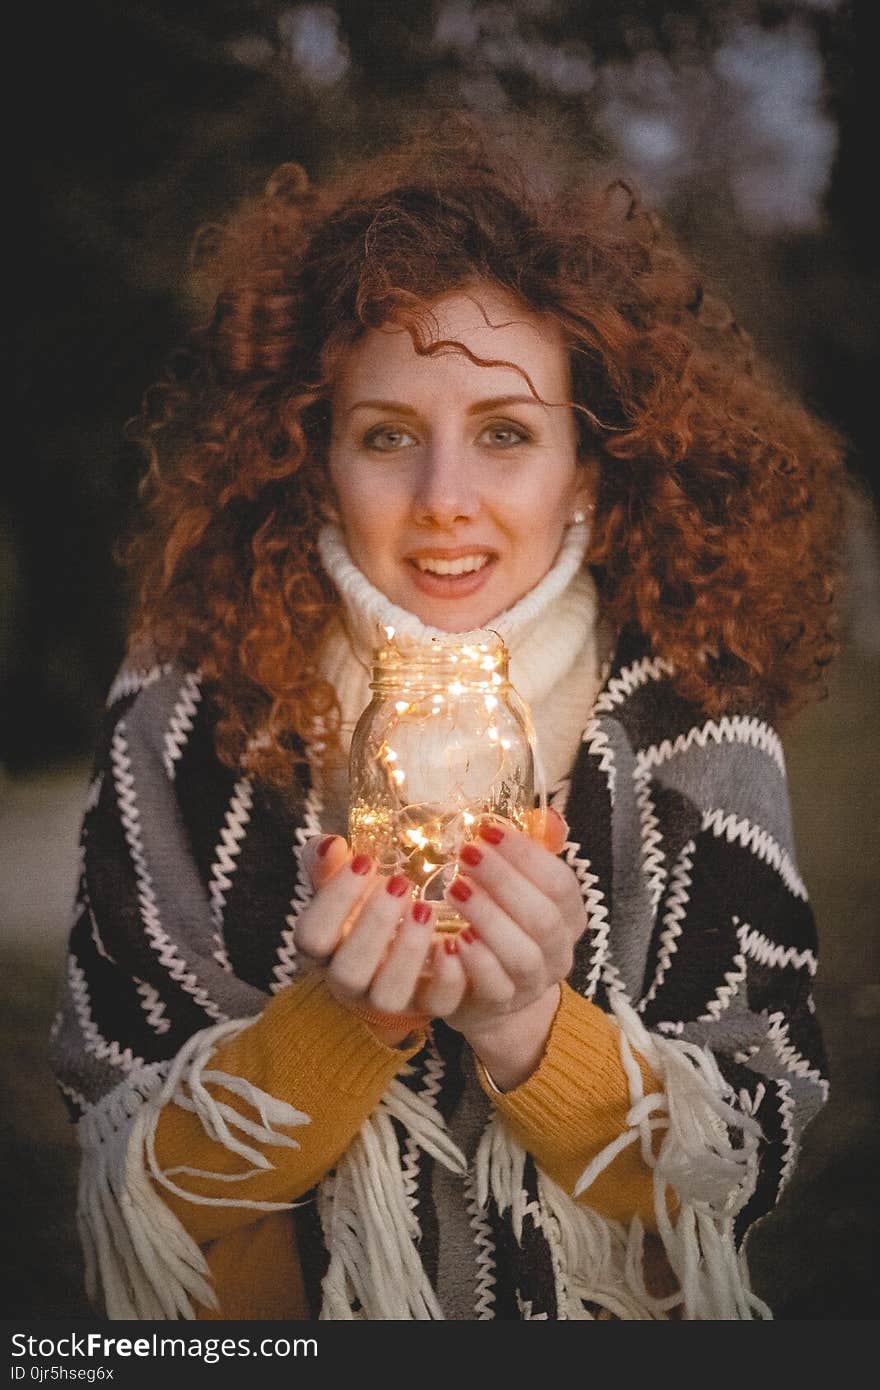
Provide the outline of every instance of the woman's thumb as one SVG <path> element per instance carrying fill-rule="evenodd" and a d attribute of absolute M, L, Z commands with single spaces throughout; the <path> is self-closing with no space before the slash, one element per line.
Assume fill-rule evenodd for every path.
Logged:
<path fill-rule="evenodd" d="M 329 835 L 322 837 L 314 837 L 307 841 L 303 851 L 302 864 L 316 889 L 320 887 L 336 873 L 348 856 L 348 848 L 346 840 L 342 836 Z"/>
<path fill-rule="evenodd" d="M 569 826 L 564 817 L 554 808 L 549 806 L 543 810 L 539 808 L 529 812 L 527 818 L 529 835 L 555 855 L 559 854 L 566 843 L 569 833 Z"/>

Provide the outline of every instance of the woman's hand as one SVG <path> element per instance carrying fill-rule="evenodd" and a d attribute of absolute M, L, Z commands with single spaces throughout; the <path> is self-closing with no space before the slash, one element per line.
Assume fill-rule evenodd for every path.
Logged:
<path fill-rule="evenodd" d="M 432 972 L 430 966 L 435 936 L 435 910 L 429 903 L 412 901 L 411 884 L 403 874 L 388 877 L 378 874 L 374 861 L 361 854 L 352 858 L 344 838 L 330 836 L 305 848 L 305 865 L 316 887 L 315 895 L 296 923 L 295 938 L 297 949 L 324 965 L 328 987 L 336 999 L 363 1017 L 381 1040 L 394 1046 L 422 1022 L 451 1013 L 460 1003 L 468 984 L 458 962 L 451 962 Z"/>
<path fill-rule="evenodd" d="M 469 923 L 454 939 L 455 953 L 469 986 L 460 1007 L 446 1018 L 448 1023 L 462 1032 L 500 1089 L 510 1089 L 526 1078 L 539 1062 L 559 1000 L 559 985 L 571 970 L 574 948 L 586 925 L 585 908 L 578 881 L 570 867 L 556 857 L 566 839 L 567 827 L 557 812 L 549 811 L 544 825 L 532 824 L 532 836 L 490 823 L 480 828 L 478 839 L 462 847 L 459 860 L 464 870 L 447 890 L 446 898 Z"/>
<path fill-rule="evenodd" d="M 400 1042 L 420 1020 L 441 1017 L 464 1033 L 500 1087 L 508 1089 L 531 1072 L 540 1058 L 558 1002 L 558 983 L 570 971 L 574 944 L 585 928 L 585 914 L 579 886 L 573 872 L 556 857 L 568 833 L 563 819 L 551 810 L 545 818 L 534 812 L 530 837 L 512 828 L 486 827 L 478 842 L 462 849 L 467 869 L 450 891 L 449 899 L 470 925 L 458 936 L 435 936 L 433 909 L 427 917 L 428 904 L 413 903 L 405 877 L 384 878 L 363 855 L 352 859 L 342 837 L 328 837 L 307 847 L 305 862 L 318 891 L 298 921 L 295 936 L 297 948 L 326 965 L 328 986 L 336 998 L 357 1012 L 387 1016 L 367 1021 L 386 1043 Z M 400 1024 L 387 1015 L 405 1015 Z M 470 890 L 464 902 L 455 895 Z"/>

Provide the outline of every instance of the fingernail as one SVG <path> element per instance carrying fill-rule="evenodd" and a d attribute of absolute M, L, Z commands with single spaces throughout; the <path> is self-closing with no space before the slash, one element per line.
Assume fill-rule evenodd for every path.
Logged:
<path fill-rule="evenodd" d="M 372 862 L 370 856 L 363 854 L 358 854 L 352 860 L 350 866 L 352 872 L 361 875 L 365 875 L 369 872 Z"/>
<path fill-rule="evenodd" d="M 319 858 L 324 858 L 337 837 L 332 834 L 323 838 L 318 845 L 316 853 Z"/>
<path fill-rule="evenodd" d="M 432 911 L 430 905 L 422 899 L 414 903 L 412 910 L 412 915 L 415 921 L 422 925 L 427 925 L 432 916 Z"/>
<path fill-rule="evenodd" d="M 469 944 L 478 939 L 478 932 L 473 926 L 469 925 L 458 932 L 459 939 L 464 941 Z"/>
<path fill-rule="evenodd" d="M 386 887 L 387 893 L 395 897 L 402 897 L 406 892 L 409 885 L 409 879 L 403 874 L 398 873 L 392 876 L 388 881 Z"/>
<path fill-rule="evenodd" d="M 495 845 L 499 844 L 504 837 L 504 831 L 494 824 L 485 824 L 480 827 L 479 831 L 480 837 L 489 843 Z"/>
<path fill-rule="evenodd" d="M 459 857 L 466 864 L 472 867 L 477 866 L 481 861 L 483 857 L 480 851 L 471 843 L 466 843 L 461 849 Z"/>
<path fill-rule="evenodd" d="M 458 877 L 453 880 L 448 891 L 451 897 L 455 898 L 458 902 L 464 902 L 468 900 L 472 894 L 472 889 L 465 881 Z"/>
<path fill-rule="evenodd" d="M 443 947 L 446 953 L 450 955 L 458 954 L 458 944 L 456 938 L 451 935 L 446 935 L 443 939 Z"/>

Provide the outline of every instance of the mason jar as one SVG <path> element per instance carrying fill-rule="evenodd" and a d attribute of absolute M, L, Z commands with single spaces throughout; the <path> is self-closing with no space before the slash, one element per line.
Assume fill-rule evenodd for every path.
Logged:
<path fill-rule="evenodd" d="M 536 747 L 530 712 L 509 681 L 509 652 L 496 634 L 460 645 L 451 640 L 408 648 L 396 645 L 390 628 L 388 640 L 373 651 L 370 688 L 373 696 L 354 729 L 350 751 L 350 797 L 348 835 L 353 853 L 369 853 L 383 873 L 404 873 L 413 884 L 414 896 L 437 904 L 436 923 L 442 931 L 456 931 L 466 923 L 443 896 L 458 870 L 457 851 L 486 819 L 525 828 L 526 812 L 545 803 L 543 780 L 537 773 Z"/>

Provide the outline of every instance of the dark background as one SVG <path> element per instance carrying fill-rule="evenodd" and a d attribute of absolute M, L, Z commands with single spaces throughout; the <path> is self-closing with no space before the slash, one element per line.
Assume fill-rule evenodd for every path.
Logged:
<path fill-rule="evenodd" d="M 6 232 L 22 233 L 20 254 L 6 261 L 8 302 L 16 303 L 11 360 L 15 419 L 0 488 L 0 738 L 3 1074 L 14 1099 L 4 1121 L 4 1188 L 12 1198 L 8 1313 L 65 1314 L 83 1307 L 72 1227 L 73 1153 L 43 1058 L 75 867 L 75 834 L 98 711 L 122 652 L 127 603 L 112 549 L 131 516 L 141 461 L 122 429 L 185 327 L 203 309 L 189 279 L 188 249 L 197 227 L 258 190 L 276 163 L 296 158 L 315 178 L 400 136 L 418 111 L 450 99 L 514 126 L 524 112 L 563 117 L 577 146 L 631 176 L 658 206 L 784 377 L 847 435 L 855 490 L 849 512 L 845 646 L 826 700 L 786 737 L 802 871 L 817 905 L 825 962 L 817 987 L 835 1070 L 835 1100 L 812 1130 L 789 1199 L 755 1237 L 753 1262 L 782 1317 L 859 1317 L 877 1311 L 872 1156 L 880 982 L 876 929 L 877 679 L 880 672 L 880 567 L 873 488 L 878 238 L 866 191 L 876 175 L 876 100 L 864 6 L 840 0 L 698 0 L 670 5 L 644 0 L 424 0 L 303 4 L 258 0 L 153 0 L 124 4 L 84 0 L 36 10 L 10 34 L 6 62 L 19 70 L 21 98 L 11 118 L 12 145 L 23 161 L 7 168 Z"/>

